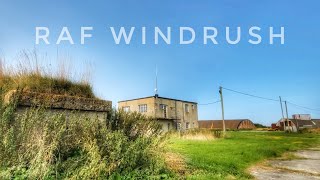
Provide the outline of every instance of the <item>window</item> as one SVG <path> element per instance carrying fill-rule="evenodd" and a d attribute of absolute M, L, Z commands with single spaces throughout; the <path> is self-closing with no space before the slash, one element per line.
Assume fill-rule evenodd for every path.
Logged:
<path fill-rule="evenodd" d="M 167 105 L 163 104 L 160 104 L 160 108 L 163 112 L 163 117 L 166 118 L 167 118 Z"/>
<path fill-rule="evenodd" d="M 126 106 L 122 108 L 124 112 L 130 112 L 130 106 Z"/>
<path fill-rule="evenodd" d="M 168 130 L 170 130 L 170 123 L 168 123 L 167 126 L 168 126 Z"/>
<path fill-rule="evenodd" d="M 139 105 L 139 112 L 142 113 L 147 112 L 147 104 L 141 104 L 143 105 Z"/>
<path fill-rule="evenodd" d="M 124 108 L 123 106 L 123 111 L 126 112 L 130 112 L 130 106 L 125 106 Z"/>
<path fill-rule="evenodd" d="M 167 107 L 166 106 L 165 104 L 160 104 L 160 109 L 163 110 Z"/>
<path fill-rule="evenodd" d="M 179 121 L 177 124 L 177 130 L 180 131 L 181 129 L 181 123 Z"/>
<path fill-rule="evenodd" d="M 186 122 L 186 129 L 187 129 L 191 128 L 189 126 L 189 122 Z"/>
<path fill-rule="evenodd" d="M 187 104 L 185 104 L 185 112 L 188 113 L 189 113 L 189 105 Z"/>

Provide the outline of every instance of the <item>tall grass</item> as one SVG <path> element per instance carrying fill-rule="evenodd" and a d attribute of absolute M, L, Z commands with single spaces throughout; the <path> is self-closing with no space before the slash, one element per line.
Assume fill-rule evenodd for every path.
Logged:
<path fill-rule="evenodd" d="M 14 113 L 15 106 L 12 103 L 1 110 L 0 139 L 0 179 L 67 179 L 110 179 L 119 178 L 124 179 L 139 178 L 159 178 L 163 177 L 167 174 L 164 162 L 162 158 L 163 154 L 162 147 L 162 139 L 160 135 L 161 129 L 155 121 L 138 113 L 128 113 L 114 110 L 110 117 L 104 121 L 83 117 L 79 118 L 77 112 L 67 116 L 63 113 L 59 113 L 49 116 L 45 109 L 35 108 L 28 110 L 23 113 Z"/>

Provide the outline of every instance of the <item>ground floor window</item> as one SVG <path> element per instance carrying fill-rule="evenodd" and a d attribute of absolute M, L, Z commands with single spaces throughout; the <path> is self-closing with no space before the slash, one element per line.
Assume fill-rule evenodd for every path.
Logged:
<path fill-rule="evenodd" d="M 177 130 L 180 131 L 181 129 L 181 123 L 179 121 L 177 124 Z"/>
<path fill-rule="evenodd" d="M 189 128 L 190 124 L 189 122 L 186 122 L 186 129 L 187 129 L 191 128 L 190 127 Z"/>
<path fill-rule="evenodd" d="M 130 106 L 125 106 L 124 108 L 123 106 L 123 111 L 128 112 L 130 111 Z"/>

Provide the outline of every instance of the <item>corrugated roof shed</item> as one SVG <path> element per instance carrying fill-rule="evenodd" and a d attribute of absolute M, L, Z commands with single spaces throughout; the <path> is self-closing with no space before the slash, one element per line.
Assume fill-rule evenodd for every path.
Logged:
<path fill-rule="evenodd" d="M 312 122 L 314 121 L 309 120 L 302 120 L 290 119 L 294 124 L 300 126 L 298 127 L 309 126 L 313 126 L 316 124 Z"/>

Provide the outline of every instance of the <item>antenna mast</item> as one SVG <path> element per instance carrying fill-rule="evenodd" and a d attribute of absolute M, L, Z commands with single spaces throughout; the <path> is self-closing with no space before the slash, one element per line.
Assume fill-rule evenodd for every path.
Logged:
<path fill-rule="evenodd" d="M 155 96 L 158 97 L 158 84 L 157 83 L 158 71 L 157 64 L 156 67 L 156 71 L 155 84 Z"/>

